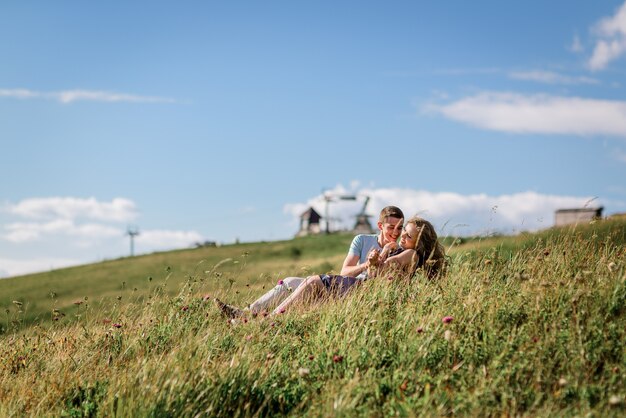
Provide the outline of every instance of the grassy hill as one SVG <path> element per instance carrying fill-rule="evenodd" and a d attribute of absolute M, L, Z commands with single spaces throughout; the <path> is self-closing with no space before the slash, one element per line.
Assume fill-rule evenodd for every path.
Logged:
<path fill-rule="evenodd" d="M 107 306 L 120 299 L 144 300 L 158 288 L 168 294 L 173 295 L 179 292 L 182 284 L 191 277 L 203 282 L 202 290 L 209 292 L 232 287 L 247 291 L 251 294 L 258 294 L 264 287 L 273 286 L 280 278 L 288 276 L 302 276 L 314 272 L 327 272 L 340 267 L 353 236 L 345 234 L 333 234 L 328 236 L 310 236 L 287 241 L 251 243 L 173 251 L 120 259 L 19 277 L 0 280 L 0 306 L 4 314 L 9 309 L 4 325 L 0 323 L 0 334 L 10 329 L 41 322 L 49 322 L 54 318 L 53 311 L 72 317 L 85 308 L 75 303 L 80 301 Z M 14 301 L 21 304 L 16 311 Z"/>
<path fill-rule="evenodd" d="M 626 381 L 626 221 L 613 219 L 575 228 L 553 229 L 537 234 L 446 242 L 452 256 L 448 276 L 431 282 L 418 274 L 412 279 L 393 272 L 366 283 L 343 299 L 301 308 L 275 317 L 256 317 L 233 327 L 203 297 L 207 292 L 240 303 L 248 302 L 280 277 L 339 268 L 351 237 L 339 235 L 313 237 L 283 242 L 249 244 L 155 254 L 0 281 L 1 305 L 8 311 L 0 341 L 0 416 L 265 416 L 269 415 L 348 416 L 431 415 L 623 416 Z"/>

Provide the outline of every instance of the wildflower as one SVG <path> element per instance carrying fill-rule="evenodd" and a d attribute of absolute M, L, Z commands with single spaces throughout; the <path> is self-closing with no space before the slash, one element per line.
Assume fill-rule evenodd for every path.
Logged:
<path fill-rule="evenodd" d="M 284 286 L 284 281 L 283 280 L 279 280 L 278 283 L 278 285 L 282 286 L 283 284 Z"/>
<path fill-rule="evenodd" d="M 281 308 L 279 312 L 282 314 L 286 312 L 286 309 L 285 308 Z"/>
<path fill-rule="evenodd" d="M 442 322 L 446 324 L 448 324 L 452 322 L 454 318 L 451 316 L 446 316 L 442 318 Z"/>
<path fill-rule="evenodd" d="M 300 367 L 298 370 L 298 374 L 302 377 L 306 376 L 310 374 L 310 370 L 307 368 Z"/>
<path fill-rule="evenodd" d="M 388 281 L 393 281 L 394 279 L 394 277 L 393 276 L 389 276 L 388 279 Z"/>
<path fill-rule="evenodd" d="M 546 256 L 547 257 L 550 253 L 550 249 L 545 249 L 543 253 L 545 257 Z"/>
<path fill-rule="evenodd" d="M 203 301 L 207 301 L 212 298 L 211 297 L 209 294 L 205 294 L 202 299 Z"/>
<path fill-rule="evenodd" d="M 417 328 L 417 333 L 423 333 L 424 329 L 423 331 L 423 326 L 422 328 L 421 326 Z"/>
<path fill-rule="evenodd" d="M 185 305 L 181 307 L 181 309 L 184 313 L 185 312 L 189 309 L 189 306 L 187 305 Z"/>
<path fill-rule="evenodd" d="M 312 359 L 313 361 L 315 357 L 313 356 L 315 355 L 309 355 L 308 359 L 312 361 Z"/>
<path fill-rule="evenodd" d="M 119 328 L 118 329 L 122 327 L 122 324 L 118 323 L 117 323 L 113 324 L 114 329 L 115 328 Z"/>
<path fill-rule="evenodd" d="M 344 356 L 340 355 L 335 354 L 333 357 L 333 361 L 336 363 L 339 363 L 343 361 L 343 357 Z"/>
<path fill-rule="evenodd" d="M 540 339 L 536 336 L 535 335 L 532 339 L 533 343 L 537 343 L 539 340 Z"/>
<path fill-rule="evenodd" d="M 406 391 L 408 382 L 407 380 L 404 380 L 402 384 L 399 386 L 399 390 L 403 392 Z"/>

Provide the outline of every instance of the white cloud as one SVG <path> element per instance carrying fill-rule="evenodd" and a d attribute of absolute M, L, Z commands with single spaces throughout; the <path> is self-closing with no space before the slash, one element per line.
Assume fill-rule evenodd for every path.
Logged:
<path fill-rule="evenodd" d="M 76 225 L 73 221 L 66 219 L 59 219 L 47 222 L 18 222 L 5 225 L 5 229 L 8 231 L 4 236 L 5 239 L 14 243 L 20 243 L 34 241 L 42 239 L 47 236 L 56 235 L 85 238 L 94 241 L 112 237 L 123 236 L 124 231 L 118 228 L 100 224 L 88 224 Z"/>
<path fill-rule="evenodd" d="M 545 95 L 526 95 L 504 92 L 485 92 L 444 105 L 430 104 L 425 106 L 423 110 L 441 114 L 447 118 L 485 129 L 515 133 L 566 134 L 587 136 L 592 135 L 605 135 L 626 137 L 626 102 Z"/>
<path fill-rule="evenodd" d="M 0 89 L 0 97 L 5 97 L 21 99 L 28 99 L 41 97 L 40 93 L 24 89 Z"/>
<path fill-rule="evenodd" d="M 247 207 L 243 207 L 239 208 L 238 213 L 242 215 L 244 215 L 254 213 L 257 211 L 256 207 L 252 206 L 245 206 Z"/>
<path fill-rule="evenodd" d="M 15 219 L 0 225 L 0 243 L 5 245 L 3 254 L 6 258 L 10 252 L 24 259 L 18 260 L 7 258 L 0 260 L 0 276 L 28 273 L 75 264 L 92 262 L 106 258 L 114 258 L 127 255 L 128 238 L 125 227 L 119 225 L 137 218 L 138 212 L 135 203 L 131 200 L 123 198 L 116 198 L 109 201 L 100 201 L 94 198 L 54 197 L 25 199 L 15 204 L 7 203 L 1 210 Z M 140 230 L 140 235 L 135 238 L 137 254 L 188 247 L 205 240 L 201 234 L 195 231 L 161 230 Z"/>
<path fill-rule="evenodd" d="M 552 226 L 555 210 L 565 208 L 578 208 L 589 204 L 590 198 L 586 197 L 547 195 L 529 191 L 506 195 L 492 196 L 485 194 L 462 195 L 457 193 L 445 192 L 436 193 L 422 190 L 391 188 L 365 188 L 358 191 L 360 202 L 345 202 L 339 201 L 332 203 L 329 209 L 331 218 L 337 218 L 333 223 L 334 229 L 349 229 L 353 227 L 355 216 L 360 210 L 365 196 L 371 197 L 366 212 L 372 216 L 371 220 L 374 227 L 380 210 L 386 205 L 398 205 L 408 217 L 418 214 L 432 221 L 441 235 L 483 235 L 495 232 L 509 233 L 524 230 L 532 231 Z M 323 199 L 320 194 L 303 203 L 294 203 L 285 205 L 284 212 L 293 215 L 294 222 L 298 222 L 300 214 L 309 206 L 313 206 L 321 214 L 325 213 Z"/>
<path fill-rule="evenodd" d="M 138 251 L 143 252 L 188 247 L 197 242 L 203 242 L 204 240 L 201 234 L 195 231 L 154 230 L 139 231 L 140 232 L 135 241 L 136 242 Z"/>
<path fill-rule="evenodd" d="M 57 197 L 49 198 L 32 198 L 23 200 L 16 204 L 8 206 L 8 212 L 18 216 L 33 219 L 54 219 L 58 218 L 67 219 L 83 218 L 104 221 L 123 222 L 133 220 L 137 215 L 136 205 L 133 201 L 123 198 L 115 198 L 109 202 L 101 202 L 93 198 Z"/>
<path fill-rule="evenodd" d="M 587 64 L 591 70 L 600 70 L 604 69 L 613 61 L 626 53 L 626 1 L 616 12 L 613 16 L 602 19 L 595 25 L 594 30 L 598 38 L 592 54 Z"/>
<path fill-rule="evenodd" d="M 43 271 L 78 265 L 82 263 L 80 260 L 68 258 L 59 258 L 44 257 L 40 258 L 18 259 L 0 258 L 0 278 L 12 277 L 39 271 Z"/>
<path fill-rule="evenodd" d="M 582 44 L 578 35 L 575 35 L 571 45 L 570 44 L 569 50 L 576 53 L 584 52 L 584 48 Z"/>
<path fill-rule="evenodd" d="M 175 99 L 161 97 L 133 95 L 133 94 L 103 91 L 83 90 L 69 90 L 54 92 L 42 92 L 23 89 L 0 89 L 0 97 L 5 97 L 21 99 L 44 99 L 57 101 L 64 104 L 68 104 L 77 101 L 114 102 L 147 103 L 176 103 Z"/>
<path fill-rule="evenodd" d="M 599 84 L 598 80 L 588 77 L 583 76 L 573 77 L 549 71 L 520 71 L 516 72 L 510 72 L 509 77 L 513 79 L 532 81 L 549 84 Z"/>
<path fill-rule="evenodd" d="M 626 152 L 622 151 L 624 150 L 617 149 L 615 151 L 614 149 L 613 155 L 616 160 L 621 162 L 626 163 Z"/>

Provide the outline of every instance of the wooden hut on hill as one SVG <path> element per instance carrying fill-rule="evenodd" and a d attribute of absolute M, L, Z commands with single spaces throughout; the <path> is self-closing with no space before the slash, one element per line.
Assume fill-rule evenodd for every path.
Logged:
<path fill-rule="evenodd" d="M 309 207 L 306 211 L 301 214 L 300 219 L 300 228 L 296 236 L 304 236 L 312 234 L 318 234 L 321 232 L 320 223 L 321 215 L 312 208 L 314 207 Z"/>
<path fill-rule="evenodd" d="M 561 226 L 580 223 L 583 222 L 589 222 L 595 219 L 600 219 L 602 216 L 603 207 L 596 208 L 584 208 L 564 209 L 560 209 L 555 212 L 555 226 Z"/>

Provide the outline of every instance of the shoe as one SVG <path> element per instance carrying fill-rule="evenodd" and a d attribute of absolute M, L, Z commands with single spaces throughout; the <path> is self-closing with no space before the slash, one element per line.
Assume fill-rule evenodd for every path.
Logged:
<path fill-rule="evenodd" d="M 229 305 L 221 301 L 217 298 L 214 298 L 214 302 L 218 308 L 221 312 L 223 316 L 232 320 L 243 316 L 244 314 L 243 310 L 240 309 L 231 305 Z"/>

